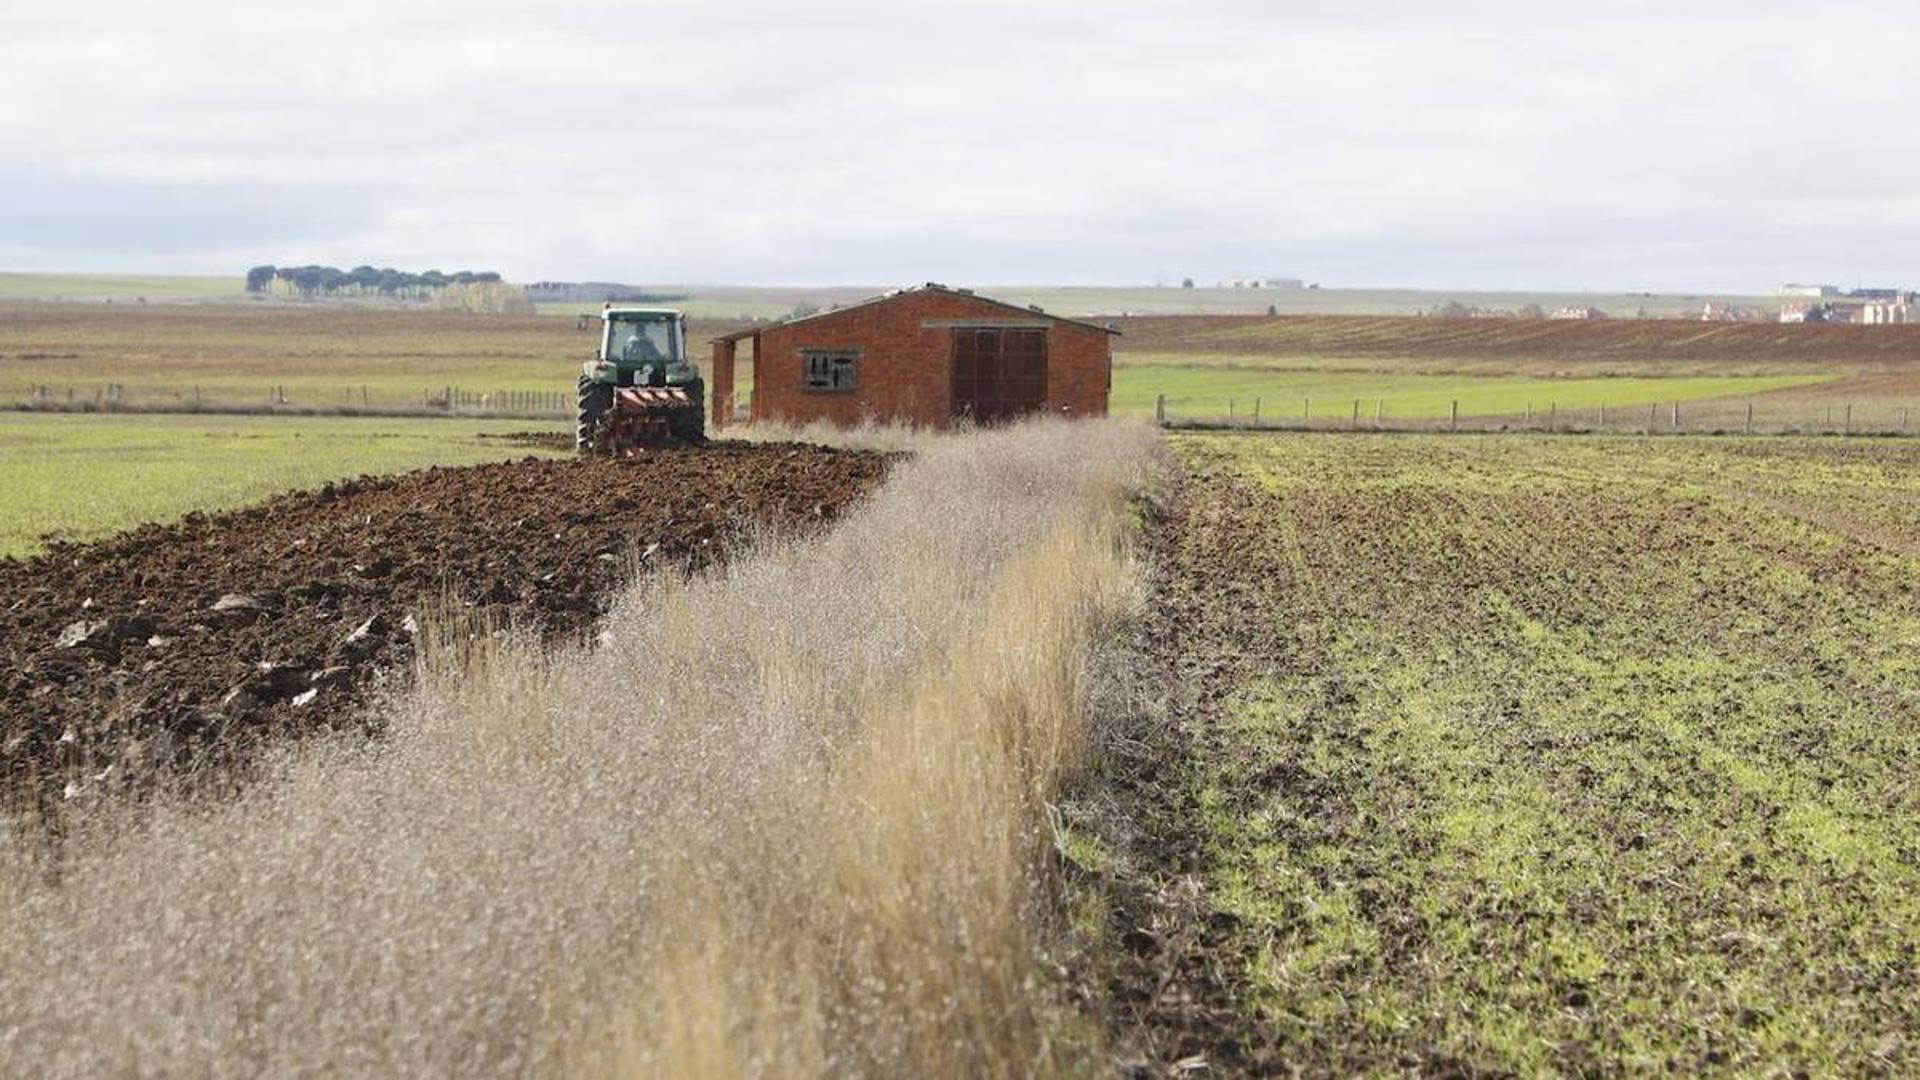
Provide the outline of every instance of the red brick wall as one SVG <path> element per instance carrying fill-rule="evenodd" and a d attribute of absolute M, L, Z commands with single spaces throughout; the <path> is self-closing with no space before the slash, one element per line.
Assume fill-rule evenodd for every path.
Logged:
<path fill-rule="evenodd" d="M 847 426 L 867 418 L 896 420 L 940 428 L 950 424 L 952 408 L 952 328 L 923 326 L 926 321 L 963 321 L 1012 326 L 1048 323 L 1048 405 L 1051 410 L 1077 416 L 1106 415 L 1111 372 L 1110 335 L 1099 329 L 1055 321 L 1044 315 L 950 292 L 921 290 L 762 331 L 756 352 L 752 406 L 752 419 L 799 423 L 823 419 Z M 801 350 L 819 348 L 860 348 L 854 392 L 824 392 L 804 389 L 805 363 Z"/>
<path fill-rule="evenodd" d="M 1111 381 L 1111 335 L 1102 330 L 1068 323 L 1056 323 L 1049 334 L 1048 379 L 1048 400 L 1051 411 L 1073 416 L 1107 416 Z"/>

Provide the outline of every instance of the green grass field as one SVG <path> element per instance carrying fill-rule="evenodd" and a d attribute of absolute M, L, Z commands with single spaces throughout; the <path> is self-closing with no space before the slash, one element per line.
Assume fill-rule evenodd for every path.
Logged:
<path fill-rule="evenodd" d="M 1749 396 L 1820 383 L 1831 376 L 1809 375 L 1660 378 L 1510 378 L 1316 370 L 1286 371 L 1241 367 L 1147 365 L 1119 367 L 1115 371 L 1111 407 L 1116 413 L 1153 414 L 1158 396 L 1164 393 L 1172 417 L 1225 415 L 1231 407 L 1239 417 L 1249 417 L 1257 399 L 1267 421 L 1350 419 L 1357 402 L 1363 419 L 1437 419 L 1449 415 L 1456 401 L 1463 416 L 1523 414 L 1529 408 L 1544 413 L 1553 408 L 1566 411 Z"/>
<path fill-rule="evenodd" d="M 478 436 L 561 427 L 521 421 L 156 416 L 91 416 L 0 413 L 0 556 L 24 556 L 40 549 L 49 536 L 70 540 L 92 540 L 150 521 L 169 521 L 191 511 L 235 508 L 277 493 L 359 475 L 396 473 L 433 465 L 457 465 L 510 459 L 541 451 Z"/>
<path fill-rule="evenodd" d="M 1920 792 L 1920 592 L 1920 446 L 1886 441 L 1299 435 L 1177 438 L 1187 480 L 1153 611 L 1180 649 L 1183 711 L 1163 723 L 1184 734 L 1140 813 L 1159 849 L 1190 854 L 1163 868 L 1165 897 L 1195 881 L 1198 898 L 1163 912 L 1133 910 L 1117 934 L 1150 925 L 1174 982 L 1153 991 L 1178 1053 L 1208 1053 L 1225 1072 L 1267 1075 L 1913 1075 L 1920 1065 Z M 1203 1012 L 1186 1012 L 1187 988 L 1203 994 Z"/>

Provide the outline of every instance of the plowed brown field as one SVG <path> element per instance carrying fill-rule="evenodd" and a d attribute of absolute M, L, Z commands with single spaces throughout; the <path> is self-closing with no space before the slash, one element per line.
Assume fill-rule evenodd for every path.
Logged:
<path fill-rule="evenodd" d="M 409 661 L 421 622 L 462 612 L 552 636 L 581 632 L 603 612 L 614 590 L 642 566 L 700 565 L 720 556 L 747 528 L 807 529 L 834 517 L 883 478 L 888 457 L 795 445 L 723 445 L 616 461 L 526 461 L 356 481 L 285 496 L 244 511 L 145 527 L 104 543 L 58 546 L 31 561 L 0 560 L 0 805 L 50 807 L 106 789 L 244 760 L 266 742 L 286 736 L 376 724 L 362 709 L 382 675 Z"/>

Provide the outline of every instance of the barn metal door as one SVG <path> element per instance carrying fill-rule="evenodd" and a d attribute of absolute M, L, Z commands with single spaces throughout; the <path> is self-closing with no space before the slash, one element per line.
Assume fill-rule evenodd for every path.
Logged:
<path fill-rule="evenodd" d="M 1047 363 L 1047 331 L 1043 329 L 998 329 L 960 328 L 953 330 L 953 415 L 972 418 L 979 423 L 999 423 L 1046 409 Z"/>

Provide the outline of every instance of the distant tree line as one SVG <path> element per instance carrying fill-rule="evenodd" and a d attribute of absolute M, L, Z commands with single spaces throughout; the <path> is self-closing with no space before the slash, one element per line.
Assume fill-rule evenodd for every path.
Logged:
<path fill-rule="evenodd" d="M 417 273 L 364 265 L 345 271 L 334 267 L 314 265 L 287 267 L 263 265 L 248 270 L 245 289 L 252 294 L 273 291 L 274 282 L 284 282 L 287 288 L 303 296 L 334 294 L 375 294 L 424 298 L 446 287 L 501 283 L 502 274 L 491 271 L 461 271 L 449 274 L 436 270 Z"/>

